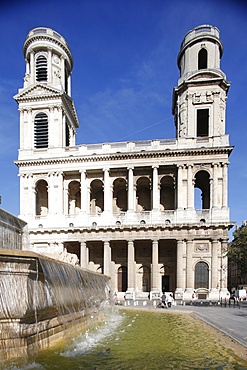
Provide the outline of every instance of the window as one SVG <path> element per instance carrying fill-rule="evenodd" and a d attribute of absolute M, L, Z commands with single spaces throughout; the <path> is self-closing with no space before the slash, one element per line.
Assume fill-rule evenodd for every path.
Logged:
<path fill-rule="evenodd" d="M 204 48 L 203 48 L 199 51 L 198 56 L 198 68 L 199 70 L 204 69 L 208 68 L 207 67 L 207 50 Z"/>
<path fill-rule="evenodd" d="M 195 267 L 195 289 L 201 288 L 205 288 L 208 289 L 209 287 L 209 269 L 207 263 L 203 262 L 198 262 Z"/>
<path fill-rule="evenodd" d="M 36 63 L 36 81 L 47 81 L 47 60 L 45 56 L 41 55 L 37 58 Z"/>
<path fill-rule="evenodd" d="M 34 147 L 37 149 L 43 148 L 47 148 L 48 146 L 48 118 L 46 114 L 44 113 L 38 113 L 35 118 L 34 123 Z"/>
<path fill-rule="evenodd" d="M 209 109 L 198 109 L 197 112 L 197 137 L 205 137 L 209 135 Z"/>
<path fill-rule="evenodd" d="M 68 147 L 70 144 L 70 135 L 69 128 L 67 123 L 66 121 L 65 132 L 66 130 L 65 135 L 65 145 Z"/>

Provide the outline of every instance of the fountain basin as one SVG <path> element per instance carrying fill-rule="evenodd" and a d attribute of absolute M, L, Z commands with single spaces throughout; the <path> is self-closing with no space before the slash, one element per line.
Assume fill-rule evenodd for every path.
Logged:
<path fill-rule="evenodd" d="M 87 325 L 92 313 L 96 314 L 99 306 L 107 297 L 109 277 L 90 271 L 28 251 L 0 249 L 0 358 L 5 359 L 28 356 L 29 354 L 48 347 L 70 331 L 76 332 Z"/>

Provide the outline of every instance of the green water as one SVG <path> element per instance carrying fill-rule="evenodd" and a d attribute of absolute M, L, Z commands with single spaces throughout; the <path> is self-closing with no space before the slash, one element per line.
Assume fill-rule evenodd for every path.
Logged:
<path fill-rule="evenodd" d="M 27 362 L 19 361 L 4 364 L 1 369 L 16 370 L 20 369 L 31 370 L 57 369 L 62 370 L 76 370 L 80 369 L 87 370 L 127 370 L 184 369 L 247 369 L 247 363 L 237 356 L 230 350 L 218 342 L 216 337 L 209 333 L 194 319 L 188 315 L 173 314 L 162 311 L 157 312 L 130 310 L 120 310 L 109 317 L 95 328 L 84 333 L 70 341 L 65 342 L 52 349 L 44 351 Z"/>

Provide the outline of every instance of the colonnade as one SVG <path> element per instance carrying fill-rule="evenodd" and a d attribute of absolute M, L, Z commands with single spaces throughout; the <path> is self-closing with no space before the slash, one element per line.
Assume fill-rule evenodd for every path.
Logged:
<path fill-rule="evenodd" d="M 195 267 L 198 262 L 203 261 L 207 263 L 209 272 L 209 283 L 208 290 L 226 289 L 226 271 L 223 265 L 226 264 L 226 257 L 222 252 L 227 246 L 227 240 L 221 240 L 215 239 L 202 242 L 205 243 L 204 249 L 197 251 L 196 246 L 199 240 L 187 239 L 178 239 L 176 242 L 176 258 L 174 262 L 175 276 L 175 282 L 172 284 L 178 292 L 188 291 L 193 292 L 195 288 Z M 151 259 L 150 263 L 151 269 L 151 291 L 161 291 L 161 275 L 160 268 L 162 264 L 159 255 L 159 240 L 155 239 L 150 241 L 151 245 Z M 128 290 L 132 291 L 136 291 L 135 278 L 136 272 L 135 249 L 135 240 L 127 240 L 127 268 Z M 103 243 L 103 273 L 114 278 L 111 274 L 112 252 L 111 241 L 106 239 Z M 80 263 L 82 267 L 87 268 L 90 266 L 88 245 L 85 241 L 80 243 Z"/>

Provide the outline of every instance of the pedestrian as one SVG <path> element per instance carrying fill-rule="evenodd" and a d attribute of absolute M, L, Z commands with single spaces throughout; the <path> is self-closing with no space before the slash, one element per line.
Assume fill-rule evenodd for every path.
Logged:
<path fill-rule="evenodd" d="M 170 308 L 174 300 L 172 294 L 169 294 L 167 301 L 167 305 L 169 309 Z"/>
<path fill-rule="evenodd" d="M 163 292 L 161 300 L 162 300 L 162 308 L 166 308 L 167 307 L 166 302 L 166 296 L 165 292 Z"/>

